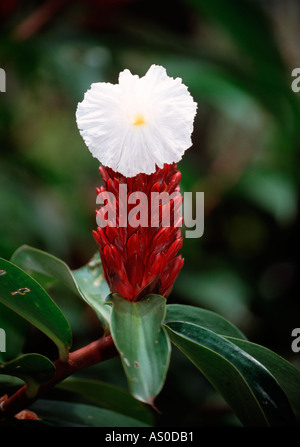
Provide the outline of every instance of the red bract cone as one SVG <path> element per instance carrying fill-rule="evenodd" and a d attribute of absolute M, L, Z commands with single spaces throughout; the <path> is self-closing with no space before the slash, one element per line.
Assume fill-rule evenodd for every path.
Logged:
<path fill-rule="evenodd" d="M 99 170 L 105 185 L 97 189 L 98 194 L 104 192 L 112 193 L 114 198 L 108 201 L 105 206 L 97 210 L 97 215 L 103 217 L 109 207 L 116 208 L 116 220 L 103 227 L 98 227 L 94 234 L 99 250 L 103 266 L 104 276 L 112 293 L 118 293 L 130 301 L 137 301 L 147 294 L 153 293 L 168 297 L 184 262 L 182 256 L 177 254 L 182 246 L 181 229 L 182 217 L 173 210 L 181 207 L 182 199 L 179 184 L 181 176 L 175 164 L 170 165 L 166 164 L 162 170 L 158 168 L 153 175 L 139 174 L 134 177 L 128 178 L 108 168 L 100 167 Z M 140 225 L 133 224 L 133 217 L 130 221 L 130 210 L 137 206 L 136 201 L 130 203 L 129 196 L 137 192 L 143 192 L 148 197 L 146 219 L 140 215 Z M 170 194 L 175 193 L 173 198 L 166 203 L 159 203 L 155 210 L 151 205 L 151 192 L 160 193 L 164 192 Z M 119 199 L 120 185 L 126 185 L 127 190 L 126 203 L 120 203 Z M 129 221 L 125 227 L 121 222 L 121 210 L 127 207 L 127 214 Z M 170 218 L 168 225 L 164 225 L 167 214 Z M 151 222 L 157 218 L 155 227 Z"/>

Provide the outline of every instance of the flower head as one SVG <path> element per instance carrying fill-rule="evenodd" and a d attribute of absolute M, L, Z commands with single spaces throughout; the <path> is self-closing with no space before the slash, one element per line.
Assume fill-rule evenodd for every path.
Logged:
<path fill-rule="evenodd" d="M 103 82 L 92 84 L 90 89 L 86 93 L 82 102 L 78 104 L 76 115 L 77 122 L 80 133 L 93 156 L 99 160 L 101 164 L 127 177 L 133 177 L 140 173 L 151 174 L 155 172 L 157 167 L 162 169 L 165 164 L 177 163 L 182 157 L 183 153 L 192 145 L 191 136 L 197 105 L 180 78 L 175 79 L 168 76 L 164 68 L 153 64 L 144 77 L 134 75 L 127 69 L 119 74 L 119 83 L 115 85 Z"/>
<path fill-rule="evenodd" d="M 130 301 L 135 301 L 152 292 L 168 298 L 175 280 L 183 265 L 183 258 L 178 252 L 182 245 L 181 231 L 182 217 L 175 212 L 182 201 L 179 184 L 181 175 L 177 168 L 177 163 L 182 157 L 185 150 L 191 146 L 191 135 L 197 106 L 181 79 L 169 77 L 163 67 L 152 65 L 144 77 L 140 78 L 126 70 L 120 73 L 118 84 L 102 83 L 94 83 L 86 93 L 83 101 L 79 103 L 76 114 L 79 130 L 93 156 L 101 162 L 100 173 L 104 184 L 96 191 L 105 195 L 107 203 L 97 210 L 97 224 L 99 216 L 101 222 L 94 234 L 101 258 L 104 276 L 112 292 L 118 293 Z M 143 208 L 146 218 L 134 220 L 131 213 L 133 203 L 130 198 L 138 192 L 141 204 L 143 194 L 147 199 Z M 167 201 L 152 207 L 148 200 L 153 193 L 167 196 Z M 125 208 L 128 213 L 128 223 L 124 226 L 122 216 Z M 112 218 L 105 219 L 111 209 L 116 211 Z M 172 217 L 169 223 L 165 223 L 165 216 Z M 125 197 L 120 191 L 126 190 Z M 156 224 L 152 225 L 153 216 Z M 107 223 L 102 225 L 103 219 Z"/>
<path fill-rule="evenodd" d="M 118 293 L 128 300 L 135 301 L 150 293 L 159 294 L 167 298 L 171 291 L 174 283 L 183 265 L 183 257 L 177 254 L 182 245 L 180 226 L 183 221 L 175 222 L 176 215 L 173 211 L 177 201 L 182 202 L 179 185 L 181 175 L 177 168 L 176 163 L 172 165 L 165 165 L 163 169 L 157 169 L 153 175 L 138 174 L 134 179 L 125 177 L 108 168 L 100 167 L 100 173 L 105 184 L 97 189 L 97 193 L 107 191 L 113 194 L 117 205 L 117 217 L 115 226 L 98 227 L 94 234 L 102 262 L 104 276 L 112 293 Z M 119 223 L 120 208 L 125 205 L 118 202 L 120 185 L 127 185 L 126 207 L 131 208 L 129 198 L 131 194 L 137 191 L 144 192 L 149 196 L 152 191 L 160 193 L 165 192 L 171 196 L 175 191 L 179 194 L 170 203 L 160 204 L 158 212 L 159 216 L 158 226 L 151 227 L 151 216 L 158 210 L 150 210 L 148 217 L 148 225 L 131 226 L 130 222 L 124 228 Z M 165 210 L 171 213 L 172 218 L 169 226 L 162 226 Z M 96 212 L 101 214 L 102 208 Z"/>

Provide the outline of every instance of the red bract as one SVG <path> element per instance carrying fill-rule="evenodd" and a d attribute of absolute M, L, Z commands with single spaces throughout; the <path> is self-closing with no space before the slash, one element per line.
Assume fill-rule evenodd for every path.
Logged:
<path fill-rule="evenodd" d="M 153 293 L 168 297 L 175 281 L 183 265 L 183 257 L 177 254 L 182 246 L 182 240 L 180 227 L 182 222 L 181 216 L 175 221 L 174 207 L 181 205 L 182 199 L 179 184 L 181 176 L 175 164 L 170 165 L 166 164 L 163 169 L 157 169 L 155 173 L 150 175 L 140 174 L 132 178 L 127 178 L 109 168 L 100 167 L 99 171 L 105 184 L 97 189 L 97 193 L 104 192 L 114 193 L 114 203 L 109 203 L 112 207 L 116 205 L 116 221 L 112 226 L 98 227 L 94 234 L 95 239 L 98 246 L 103 266 L 104 276 L 112 293 L 118 293 L 130 301 L 137 301 L 147 294 Z M 136 204 L 129 204 L 128 199 L 131 194 L 138 191 L 148 195 L 148 226 L 143 223 L 137 226 L 131 226 L 129 221 L 126 226 L 120 226 L 119 213 L 122 206 L 127 205 L 127 217 Z M 151 192 L 167 192 L 170 196 L 174 191 L 178 193 L 167 203 L 159 203 L 156 209 L 151 209 Z M 127 184 L 127 204 L 119 203 L 119 184 Z M 151 226 L 151 218 L 153 214 L 159 216 L 157 222 L 158 226 Z M 163 226 L 166 213 L 170 213 L 170 221 L 168 226 Z M 102 214 L 103 207 L 96 211 Z"/>

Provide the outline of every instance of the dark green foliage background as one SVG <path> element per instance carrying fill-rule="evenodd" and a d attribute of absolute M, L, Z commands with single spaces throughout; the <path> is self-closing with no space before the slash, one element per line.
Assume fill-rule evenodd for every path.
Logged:
<path fill-rule="evenodd" d="M 205 232 L 201 239 L 184 239 L 183 254 L 186 262 L 168 302 L 195 305 L 216 311 L 238 326 L 250 340 L 270 348 L 298 366 L 300 356 L 291 351 L 292 329 L 300 327 L 299 314 L 299 143 L 300 131 L 299 94 L 291 90 L 291 70 L 300 65 L 298 18 L 300 7 L 297 1 L 200 0 L 152 1 L 132 0 L 59 2 L 61 6 L 46 10 L 44 4 L 57 5 L 54 1 L 14 1 L 0 7 L 1 34 L 0 47 L 0 66 L 6 70 L 7 92 L 0 95 L 0 256 L 8 260 L 19 245 L 28 244 L 59 257 L 75 269 L 85 264 L 97 249 L 91 233 L 95 226 L 96 188 L 100 183 L 97 160 L 93 159 L 79 134 L 75 120 L 75 109 L 92 82 L 117 82 L 118 73 L 125 68 L 142 76 L 152 63 L 165 66 L 169 75 L 182 77 L 198 104 L 192 148 L 187 151 L 179 166 L 182 172 L 182 191 L 205 191 Z M 156 403 L 162 414 L 156 416 L 156 425 L 205 426 L 238 424 L 228 407 L 188 361 L 174 348 L 166 384 Z M 75 348 L 100 336 L 101 330 L 97 319 L 89 308 L 57 287 L 51 292 L 72 324 Z M 120 362 L 116 359 L 89 371 L 89 376 L 127 387 Z M 33 328 L 23 350 L 55 356 L 56 352 L 46 338 L 36 337 Z M 34 15 L 37 9 L 45 14 Z"/>

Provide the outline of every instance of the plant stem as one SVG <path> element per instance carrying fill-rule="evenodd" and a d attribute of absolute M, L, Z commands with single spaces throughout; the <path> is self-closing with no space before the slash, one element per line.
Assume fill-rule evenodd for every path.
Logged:
<path fill-rule="evenodd" d="M 12 416 L 27 408 L 36 400 L 41 397 L 55 385 L 74 373 L 85 368 L 112 358 L 118 355 L 118 352 L 110 335 L 109 336 L 103 337 L 76 351 L 70 353 L 67 362 L 62 362 L 59 358 L 54 364 L 56 368 L 56 372 L 53 378 L 48 382 L 40 386 L 36 395 L 34 398 L 29 398 L 26 393 L 27 389 L 26 385 L 21 388 L 9 398 L 3 400 L 0 405 L 0 409 L 5 415 Z"/>

